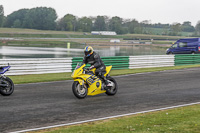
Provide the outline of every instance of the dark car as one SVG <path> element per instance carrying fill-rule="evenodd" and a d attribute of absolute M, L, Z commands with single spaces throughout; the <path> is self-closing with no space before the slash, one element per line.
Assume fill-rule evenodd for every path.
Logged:
<path fill-rule="evenodd" d="M 193 54 L 200 53 L 200 38 L 187 38 L 185 39 L 180 39 L 173 44 L 170 48 L 166 50 L 166 54 Z"/>

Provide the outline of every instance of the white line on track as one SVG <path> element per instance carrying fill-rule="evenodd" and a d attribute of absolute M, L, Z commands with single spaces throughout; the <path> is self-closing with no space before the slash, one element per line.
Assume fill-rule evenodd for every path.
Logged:
<path fill-rule="evenodd" d="M 113 118 L 117 118 L 120 117 L 133 115 L 145 113 L 158 111 L 170 109 L 181 107 L 183 107 L 193 105 L 200 104 L 200 102 L 195 102 L 197 103 L 191 103 L 187 104 L 179 105 L 168 107 L 163 108 L 155 109 L 144 111 L 132 113 L 125 114 L 113 116 L 106 117 L 94 119 L 82 121 L 69 123 L 57 125 L 50 126 L 37 128 L 32 129 L 28 129 L 19 131 L 9 132 L 12 133 L 20 133 L 33 131 L 42 130 L 46 129 L 59 127 L 73 125 L 77 124 L 81 124 L 89 122 L 93 122 L 96 121 L 109 119 Z"/>

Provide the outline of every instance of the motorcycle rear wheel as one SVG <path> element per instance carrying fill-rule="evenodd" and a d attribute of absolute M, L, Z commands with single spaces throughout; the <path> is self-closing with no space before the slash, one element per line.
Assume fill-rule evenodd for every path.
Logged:
<path fill-rule="evenodd" d="M 81 86 L 78 81 L 74 81 L 73 85 L 72 86 L 72 90 L 74 94 L 77 98 L 82 99 L 86 97 L 88 92 L 88 89 L 85 84 L 81 89 Z"/>
<path fill-rule="evenodd" d="M 115 95 L 117 93 L 118 87 L 117 83 L 114 78 L 110 77 L 107 77 L 107 79 L 111 81 L 113 84 L 114 85 L 110 87 L 106 87 L 106 94 L 109 95 Z"/>
<path fill-rule="evenodd" d="M 5 77 L 4 79 L 4 77 L 0 80 L 2 80 L 1 83 L 1 84 L 5 84 L 7 86 L 3 87 L 0 86 L 0 94 L 4 96 L 8 96 L 12 94 L 14 91 L 14 84 L 12 80 L 8 77 Z"/>

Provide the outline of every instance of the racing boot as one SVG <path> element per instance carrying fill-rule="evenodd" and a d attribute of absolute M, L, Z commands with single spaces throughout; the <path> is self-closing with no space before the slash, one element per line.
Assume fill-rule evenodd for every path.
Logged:
<path fill-rule="evenodd" d="M 112 86 L 111 82 L 110 82 L 106 79 L 104 77 L 104 81 L 107 87 L 111 87 Z"/>
<path fill-rule="evenodd" d="M 112 83 L 106 80 L 106 82 L 105 80 L 106 86 L 111 87 L 112 85 Z"/>

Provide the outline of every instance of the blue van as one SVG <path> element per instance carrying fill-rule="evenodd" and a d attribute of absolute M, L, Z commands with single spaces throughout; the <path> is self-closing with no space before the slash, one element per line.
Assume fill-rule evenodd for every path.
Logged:
<path fill-rule="evenodd" d="M 180 39 L 173 44 L 170 48 L 166 50 L 166 54 L 193 54 L 200 53 L 200 38 L 187 38 L 185 39 Z"/>

